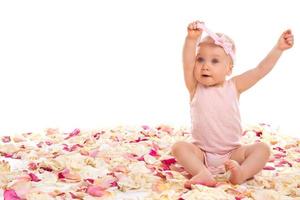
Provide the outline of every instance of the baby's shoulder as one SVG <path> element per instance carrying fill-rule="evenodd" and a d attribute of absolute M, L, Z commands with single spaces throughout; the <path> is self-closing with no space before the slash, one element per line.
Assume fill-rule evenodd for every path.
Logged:
<path fill-rule="evenodd" d="M 236 82 L 235 77 L 233 77 L 229 79 L 228 78 L 227 82 L 229 86 L 236 94 L 239 99 L 240 93 L 238 91 L 236 84 Z"/>

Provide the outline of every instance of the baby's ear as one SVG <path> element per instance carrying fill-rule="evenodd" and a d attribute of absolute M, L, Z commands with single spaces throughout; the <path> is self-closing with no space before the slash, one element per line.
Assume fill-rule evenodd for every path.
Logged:
<path fill-rule="evenodd" d="M 229 77 L 232 73 L 233 65 L 231 63 L 229 67 L 228 65 L 228 70 L 227 74 Z"/>

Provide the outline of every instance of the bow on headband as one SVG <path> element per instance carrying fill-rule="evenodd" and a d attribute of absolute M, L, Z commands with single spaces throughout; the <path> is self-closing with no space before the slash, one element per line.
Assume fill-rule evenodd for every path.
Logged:
<path fill-rule="evenodd" d="M 233 44 L 223 35 L 220 37 L 215 33 L 211 31 L 202 23 L 197 23 L 197 27 L 198 29 L 202 29 L 204 31 L 214 40 L 215 44 L 221 46 L 223 48 L 227 55 L 229 55 L 232 59 L 234 62 L 235 54 L 233 51 Z"/>

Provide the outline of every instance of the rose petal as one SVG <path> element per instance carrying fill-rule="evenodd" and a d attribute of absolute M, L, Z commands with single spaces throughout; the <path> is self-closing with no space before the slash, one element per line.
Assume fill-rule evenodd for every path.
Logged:
<path fill-rule="evenodd" d="M 64 138 L 66 140 L 72 137 L 79 135 L 80 131 L 79 129 L 75 129 L 74 131 L 70 133 L 68 137 Z"/>
<path fill-rule="evenodd" d="M 300 158 L 298 158 L 294 160 L 297 162 L 300 162 Z"/>
<path fill-rule="evenodd" d="M 53 142 L 49 141 L 45 141 L 45 143 L 49 146 L 53 144 Z"/>
<path fill-rule="evenodd" d="M 279 147 L 274 147 L 273 150 L 275 150 L 279 151 L 283 153 L 286 153 L 286 151 L 282 148 L 278 146 Z"/>
<path fill-rule="evenodd" d="M 277 159 L 279 159 L 283 157 L 287 157 L 286 156 L 285 154 L 281 154 L 277 153 L 278 154 L 274 154 L 274 157 Z"/>
<path fill-rule="evenodd" d="M 137 140 L 130 141 L 129 143 L 137 143 L 143 141 L 147 141 L 148 139 L 143 138 L 142 140 L 139 136 Z"/>
<path fill-rule="evenodd" d="M 291 166 L 292 168 L 292 164 L 289 162 L 285 160 L 281 160 L 278 164 L 275 165 L 275 167 L 282 167 L 285 165 L 283 164 L 288 164 L 290 168 Z"/>
<path fill-rule="evenodd" d="M 275 168 L 271 166 L 266 166 L 262 169 L 265 170 L 275 170 Z"/>
<path fill-rule="evenodd" d="M 4 193 L 4 200 L 21 200 L 21 198 L 16 194 L 15 190 L 9 189 L 10 190 L 5 190 Z"/>
<path fill-rule="evenodd" d="M 257 137 L 261 137 L 263 133 L 261 132 L 263 131 L 257 131 L 255 132 Z"/>
<path fill-rule="evenodd" d="M 101 134 L 102 133 L 97 132 L 99 133 L 96 133 L 93 135 L 94 139 L 98 140 L 100 138 Z"/>
<path fill-rule="evenodd" d="M 94 181 L 96 180 L 89 178 L 83 180 L 91 184 L 94 184 Z"/>
<path fill-rule="evenodd" d="M 11 140 L 10 136 L 3 136 L 2 138 L 2 142 L 5 143 L 7 143 L 11 141 Z"/>
<path fill-rule="evenodd" d="M 65 168 L 67 169 L 65 169 L 62 171 L 57 174 L 59 175 L 57 175 L 59 179 L 66 179 L 74 181 L 80 181 L 81 179 L 81 178 L 78 174 L 74 173 L 71 173 L 69 169 Z M 65 181 L 67 180 L 63 180 L 61 181 Z"/>
<path fill-rule="evenodd" d="M 35 174 L 31 173 L 27 174 L 30 176 L 31 180 L 31 181 L 36 182 L 38 182 L 42 180 L 38 178 Z"/>
<path fill-rule="evenodd" d="M 174 158 L 169 158 L 171 159 L 167 159 L 161 160 L 162 163 L 168 166 L 176 163 L 176 159 Z"/>
<path fill-rule="evenodd" d="M 57 134 L 59 133 L 59 129 L 56 129 L 50 128 L 46 130 L 46 134 L 47 136 Z"/>
<path fill-rule="evenodd" d="M 70 148 L 71 153 L 73 151 L 74 151 L 79 148 L 82 148 L 83 146 L 79 144 L 76 144 L 74 145 Z"/>
<path fill-rule="evenodd" d="M 71 195 L 72 199 L 82 199 L 80 197 L 76 195 L 71 192 L 68 193 Z"/>
<path fill-rule="evenodd" d="M 97 149 L 92 151 L 89 153 L 89 157 L 90 156 L 94 158 L 97 156 L 100 151 Z"/>
<path fill-rule="evenodd" d="M 159 156 L 159 155 L 155 149 L 151 149 L 149 153 L 149 155 L 156 157 Z"/>
<path fill-rule="evenodd" d="M 105 192 L 101 186 L 88 186 L 87 191 L 88 194 L 95 197 L 101 197 L 106 194 L 105 193 Z"/>

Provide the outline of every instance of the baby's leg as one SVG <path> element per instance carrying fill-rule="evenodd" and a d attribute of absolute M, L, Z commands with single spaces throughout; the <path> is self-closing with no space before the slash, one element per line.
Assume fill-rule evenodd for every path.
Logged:
<path fill-rule="evenodd" d="M 193 144 L 182 141 L 175 143 L 172 148 L 172 153 L 173 155 L 176 159 L 185 169 L 188 172 L 193 176 L 190 181 L 189 181 L 184 185 L 189 188 L 191 184 L 195 184 L 197 183 L 204 184 L 210 186 L 214 186 L 216 183 L 212 175 L 209 171 L 204 164 L 204 154 L 198 147 Z"/>
<path fill-rule="evenodd" d="M 253 177 L 256 174 L 261 171 L 264 166 L 269 159 L 270 155 L 270 149 L 268 145 L 262 142 L 261 142 L 250 145 L 246 145 L 239 148 L 233 152 L 230 159 L 233 159 L 226 162 L 225 163 L 226 168 L 231 171 L 230 182 L 233 184 L 238 184 L 242 183 L 248 179 Z"/>

